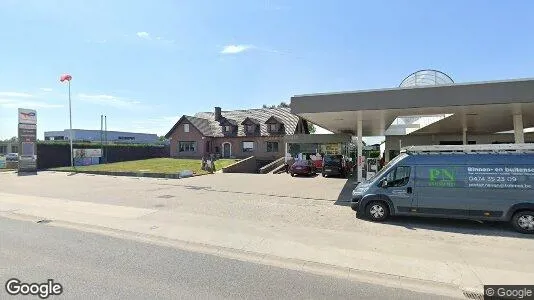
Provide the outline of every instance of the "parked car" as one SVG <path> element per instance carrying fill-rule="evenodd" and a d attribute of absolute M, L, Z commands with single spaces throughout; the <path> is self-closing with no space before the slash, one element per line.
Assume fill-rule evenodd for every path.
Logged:
<path fill-rule="evenodd" d="M 320 154 L 316 153 L 302 153 L 303 157 L 307 160 L 311 160 L 317 170 L 321 170 L 323 162 L 322 157 Z"/>
<path fill-rule="evenodd" d="M 317 171 L 315 166 L 312 161 L 308 160 L 299 160 L 294 163 L 290 168 L 290 172 L 291 176 L 300 175 L 307 175 L 309 176 L 316 175 Z"/>
<path fill-rule="evenodd" d="M 6 161 L 18 161 L 19 157 L 18 158 L 18 153 L 9 153 L 4 157 L 6 157 Z"/>
<path fill-rule="evenodd" d="M 358 184 L 352 193 L 351 209 L 373 221 L 383 221 L 391 215 L 399 215 L 466 219 L 510 222 L 518 232 L 534 234 L 534 153 L 458 154 L 445 153 L 435 154 L 419 154 L 401 153 L 371 179 Z"/>
<path fill-rule="evenodd" d="M 325 155 L 323 158 L 323 164 L 322 175 L 323 177 L 332 176 L 339 176 L 346 177 L 350 172 L 351 167 L 346 158 L 342 155 Z"/>

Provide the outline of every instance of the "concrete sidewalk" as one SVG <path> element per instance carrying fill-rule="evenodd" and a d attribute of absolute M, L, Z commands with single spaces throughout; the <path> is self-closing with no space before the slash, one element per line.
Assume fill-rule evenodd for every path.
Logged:
<path fill-rule="evenodd" d="M 531 258 L 534 248 L 534 240 L 504 239 L 508 244 L 483 247 L 472 244 L 459 245 L 435 240 L 428 243 L 416 243 L 401 236 L 379 236 L 356 231 L 352 232 L 250 221 L 176 211 L 168 211 L 30 196 L 0 193 L 0 211 L 2 216 L 18 218 L 24 216 L 36 219 L 44 218 L 53 220 L 61 226 L 61 222 L 83 229 L 102 229 L 165 239 L 179 242 L 179 247 L 220 255 L 224 254 L 238 259 L 282 266 L 300 270 L 319 270 L 338 276 L 361 279 L 366 276 L 371 281 L 386 285 L 442 294 L 460 296 L 462 290 L 481 292 L 483 284 L 534 284 L 534 263 Z"/>

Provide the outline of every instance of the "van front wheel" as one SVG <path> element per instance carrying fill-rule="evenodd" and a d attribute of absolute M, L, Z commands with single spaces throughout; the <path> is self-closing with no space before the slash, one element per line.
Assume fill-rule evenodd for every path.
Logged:
<path fill-rule="evenodd" d="M 389 214 L 389 209 L 386 203 L 381 201 L 373 201 L 366 206 L 366 214 L 367 216 L 370 220 L 380 222 L 378 221 L 383 221 L 388 218 Z"/>
<path fill-rule="evenodd" d="M 518 232 L 530 234 L 534 234 L 534 211 L 522 211 L 515 213 L 511 221 L 513 226 Z"/>

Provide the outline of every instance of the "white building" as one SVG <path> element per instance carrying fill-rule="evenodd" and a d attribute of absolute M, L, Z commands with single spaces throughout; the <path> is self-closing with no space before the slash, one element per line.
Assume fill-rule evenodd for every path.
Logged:
<path fill-rule="evenodd" d="M 73 137 L 73 141 L 96 142 L 107 141 L 111 143 L 126 143 L 149 144 L 157 143 L 160 140 L 156 134 L 138 133 L 131 132 L 109 131 L 94 130 L 74 129 L 72 131 Z M 46 131 L 44 134 L 45 141 L 58 141 L 69 140 L 70 134 L 68 129 L 61 131 Z"/>

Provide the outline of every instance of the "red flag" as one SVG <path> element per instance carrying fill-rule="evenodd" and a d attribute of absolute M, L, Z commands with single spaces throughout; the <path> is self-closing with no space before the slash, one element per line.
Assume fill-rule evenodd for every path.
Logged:
<path fill-rule="evenodd" d="M 72 79 L 72 76 L 68 74 L 63 74 L 62 76 L 61 74 L 60 81 L 60 82 L 69 81 L 73 80 Z"/>

